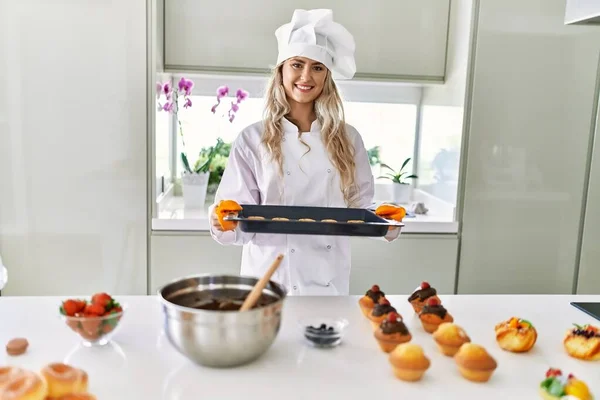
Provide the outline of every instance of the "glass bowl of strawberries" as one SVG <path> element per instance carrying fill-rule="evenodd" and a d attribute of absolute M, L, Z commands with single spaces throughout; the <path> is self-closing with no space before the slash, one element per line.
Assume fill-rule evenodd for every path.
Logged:
<path fill-rule="evenodd" d="M 96 346 L 103 346 L 110 342 L 123 315 L 125 307 L 118 302 L 107 293 L 97 293 L 92 296 L 90 301 L 83 299 L 68 299 L 62 302 L 60 306 L 60 316 L 69 328 L 79 335 L 82 340 L 82 344 L 87 347 Z"/>

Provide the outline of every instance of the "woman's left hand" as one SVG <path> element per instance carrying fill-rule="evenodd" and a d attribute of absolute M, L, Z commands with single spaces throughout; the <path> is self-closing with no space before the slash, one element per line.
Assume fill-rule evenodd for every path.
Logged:
<path fill-rule="evenodd" d="M 404 207 L 394 205 L 390 204 L 382 204 L 375 210 L 375 214 L 385 219 L 394 221 L 401 222 L 406 214 L 406 211 Z M 388 231 L 393 231 L 399 228 L 398 226 L 390 226 Z"/>

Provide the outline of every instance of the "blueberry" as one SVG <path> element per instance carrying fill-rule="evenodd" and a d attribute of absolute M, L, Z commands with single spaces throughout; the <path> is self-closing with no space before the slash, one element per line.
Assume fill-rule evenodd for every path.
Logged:
<path fill-rule="evenodd" d="M 318 346 L 327 347 L 335 344 L 339 339 L 339 332 L 337 332 L 334 326 L 329 326 L 323 322 L 318 328 L 311 326 L 306 327 L 305 333 L 305 337 L 312 342 Z"/>

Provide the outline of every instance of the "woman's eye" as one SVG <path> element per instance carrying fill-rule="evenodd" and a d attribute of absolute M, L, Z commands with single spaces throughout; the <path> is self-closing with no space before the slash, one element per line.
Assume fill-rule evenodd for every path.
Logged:
<path fill-rule="evenodd" d="M 295 63 L 291 65 L 295 68 L 299 68 L 302 66 L 298 63 Z"/>
<path fill-rule="evenodd" d="M 317 71 L 322 71 L 323 69 L 323 67 L 321 66 L 316 66 L 313 68 Z"/>

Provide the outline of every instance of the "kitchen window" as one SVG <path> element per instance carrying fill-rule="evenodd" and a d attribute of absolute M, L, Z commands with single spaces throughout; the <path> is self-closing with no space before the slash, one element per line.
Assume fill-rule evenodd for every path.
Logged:
<path fill-rule="evenodd" d="M 343 82 L 339 85 L 343 96 L 347 123 L 351 124 L 360 132 L 370 156 L 372 171 L 376 181 L 375 202 L 393 201 L 392 181 L 378 178 L 382 175 L 388 175 L 400 169 L 405 160 L 410 159 L 403 170 L 410 174 L 418 174 L 419 180 L 408 180 L 414 186 L 413 201 L 423 201 L 430 210 L 425 218 L 454 222 L 454 210 L 458 164 L 462 123 L 462 109 L 439 107 L 420 106 L 421 88 L 414 85 L 408 85 L 356 82 Z M 264 102 L 262 95 L 265 80 L 239 77 L 194 76 L 185 75 L 196 83 L 191 97 L 192 108 L 180 109 L 179 115 L 190 165 L 194 164 L 199 157 L 204 161 L 208 149 L 222 140 L 224 151 L 213 159 L 204 207 L 187 207 L 182 193 L 181 178 L 184 168 L 179 155 L 183 145 L 175 118 L 163 112 L 157 112 L 156 134 L 157 180 L 165 182 L 158 200 L 156 215 L 159 220 L 206 220 L 206 207 L 211 203 L 227 160 L 228 146 L 245 127 L 261 119 Z M 235 92 L 239 87 L 249 92 L 249 97 L 242 101 L 233 121 L 229 122 L 227 114 L 231 100 L 235 98 Z M 230 95 L 224 99 L 216 114 L 211 113 L 211 107 L 216 104 L 216 89 L 225 84 L 230 88 Z M 175 85 L 180 78 L 174 75 L 171 79 Z M 182 223 L 178 226 L 199 226 Z M 167 151 L 169 160 L 164 159 Z"/>
<path fill-rule="evenodd" d="M 344 107 L 346 115 L 346 121 L 357 129 L 360 133 L 367 149 L 375 152 L 374 148 L 379 147 L 378 158 L 382 162 L 395 169 L 399 169 L 406 158 L 412 157 L 414 150 L 416 117 L 417 106 L 409 104 L 393 104 L 377 103 L 345 102 Z M 215 103 L 215 96 L 192 96 L 193 109 L 186 110 L 180 117 L 184 132 L 185 146 L 188 154 L 197 155 L 204 149 L 216 144 L 218 137 L 227 143 L 231 143 L 242 129 L 262 118 L 263 98 L 248 98 L 242 103 L 234 120 L 231 124 L 225 116 L 212 115 L 209 110 Z M 182 163 L 177 163 L 177 177 L 183 173 L 183 167 Z M 178 139 L 178 154 L 182 148 L 182 141 Z M 376 163 L 372 170 L 379 171 Z"/>
<path fill-rule="evenodd" d="M 423 105 L 421 127 L 419 137 L 420 141 L 417 172 L 419 177 L 418 185 L 420 190 L 424 191 L 452 205 L 456 204 L 461 143 L 463 122 L 463 106 L 443 106 Z"/>

